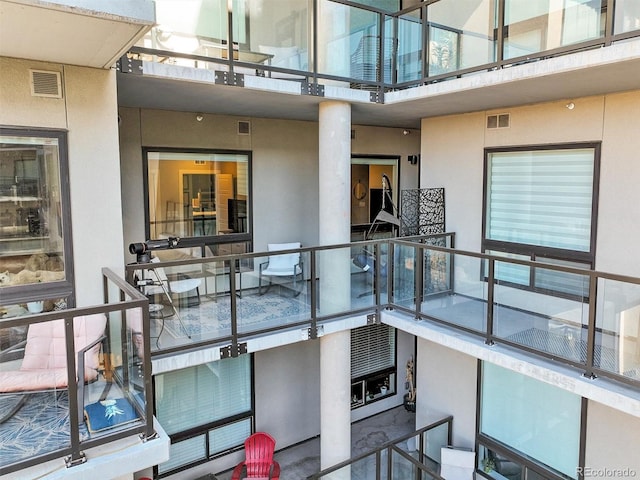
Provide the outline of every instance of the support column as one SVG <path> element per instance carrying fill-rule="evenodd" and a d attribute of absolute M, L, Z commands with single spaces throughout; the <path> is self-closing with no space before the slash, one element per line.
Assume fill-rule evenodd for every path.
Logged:
<path fill-rule="evenodd" d="M 351 107 L 347 102 L 328 101 L 320 104 L 319 109 L 319 244 L 324 245 L 346 243 L 350 242 L 350 207 Z M 350 363 L 350 331 L 343 331 L 320 337 L 320 377 L 321 399 L 320 405 L 321 423 L 321 469 L 327 468 L 350 458 L 351 454 L 351 417 L 350 402 L 351 386 Z M 338 251 L 332 250 L 321 253 L 318 258 L 319 288 L 319 307 L 322 315 L 347 310 L 350 304 L 350 249 L 346 248 Z M 331 478 L 349 478 L 348 471 L 337 472 Z"/>

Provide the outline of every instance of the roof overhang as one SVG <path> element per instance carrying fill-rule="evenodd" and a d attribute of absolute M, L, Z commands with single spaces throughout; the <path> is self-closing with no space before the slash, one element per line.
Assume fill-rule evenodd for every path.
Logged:
<path fill-rule="evenodd" d="M 155 20 L 154 3 L 150 0 L 133 0 L 105 1 L 97 0 L 51 1 L 29 0 L 0 0 L 0 56 L 98 68 L 109 68 L 152 27 Z"/>

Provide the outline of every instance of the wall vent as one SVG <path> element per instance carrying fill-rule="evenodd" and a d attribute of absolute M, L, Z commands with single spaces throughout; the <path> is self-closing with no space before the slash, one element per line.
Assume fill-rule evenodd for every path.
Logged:
<path fill-rule="evenodd" d="M 238 135 L 250 135 L 251 133 L 250 122 L 248 121 L 238 121 L 238 127 L 237 129 Z"/>
<path fill-rule="evenodd" d="M 510 114 L 506 113 L 505 114 L 487 115 L 487 128 L 489 129 L 504 128 L 508 128 L 510 125 Z"/>
<path fill-rule="evenodd" d="M 32 96 L 55 98 L 62 98 L 61 72 L 34 70 L 30 70 L 30 76 L 31 92 Z"/>

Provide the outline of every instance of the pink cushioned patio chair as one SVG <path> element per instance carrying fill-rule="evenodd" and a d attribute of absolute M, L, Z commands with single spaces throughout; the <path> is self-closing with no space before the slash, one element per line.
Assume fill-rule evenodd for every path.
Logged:
<path fill-rule="evenodd" d="M 61 319 L 29 325 L 26 340 L 3 351 L 0 358 L 8 353 L 24 346 L 24 357 L 18 370 L 0 370 L 0 394 L 24 394 L 17 404 L 0 419 L 0 423 L 4 422 L 18 411 L 31 393 L 68 388 L 68 380 L 66 362 L 66 347 L 64 321 Z M 104 313 L 74 317 L 74 347 L 77 358 L 76 364 L 77 370 L 79 405 L 83 407 L 84 382 L 92 382 L 98 378 L 99 354 L 102 341 L 106 338 L 104 334 L 107 320 Z M 82 411 L 78 414 L 82 419 Z"/>

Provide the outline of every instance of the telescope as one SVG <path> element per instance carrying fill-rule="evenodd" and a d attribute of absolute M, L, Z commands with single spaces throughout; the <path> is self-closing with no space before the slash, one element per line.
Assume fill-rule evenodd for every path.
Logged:
<path fill-rule="evenodd" d="M 170 238 L 159 240 L 148 240 L 145 242 L 131 243 L 129 246 L 129 253 L 137 255 L 137 263 L 149 263 L 151 259 L 151 250 L 163 250 L 177 248 L 181 238 L 173 237 L 168 237 Z"/>

